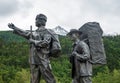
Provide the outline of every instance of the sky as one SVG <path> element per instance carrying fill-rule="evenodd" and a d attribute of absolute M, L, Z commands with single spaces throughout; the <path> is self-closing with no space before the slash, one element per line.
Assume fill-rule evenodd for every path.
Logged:
<path fill-rule="evenodd" d="M 59 25 L 68 31 L 71 29 L 75 28 L 76 29 L 80 28 L 81 26 L 87 22 L 99 22 L 102 29 L 103 29 L 105 35 L 106 34 L 120 34 L 120 0 L 0 0 L 0 31 L 5 30 L 11 30 L 8 26 L 7 27 L 8 23 L 14 23 L 15 25 L 16 26 L 24 30 L 29 30 L 31 25 L 32 25 L 34 30 L 38 28 L 35 25 L 35 19 L 36 15 L 41 13 L 46 15 L 48 19 L 47 23 L 46 28 L 50 28 L 50 29 L 54 28 Z"/>

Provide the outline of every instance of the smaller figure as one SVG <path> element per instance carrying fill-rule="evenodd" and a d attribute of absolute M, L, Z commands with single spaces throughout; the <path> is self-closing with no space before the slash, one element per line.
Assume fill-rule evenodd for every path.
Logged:
<path fill-rule="evenodd" d="M 74 42 L 73 47 L 72 53 L 71 53 L 70 57 L 70 61 L 72 65 L 72 79 L 73 77 L 72 83 L 92 83 L 91 79 L 92 73 L 92 63 L 90 63 L 90 51 L 88 46 L 85 42 L 80 40 L 80 35 L 81 37 L 82 32 L 79 32 L 81 31 L 75 29 L 71 29 L 69 33 L 66 35 L 71 38 L 70 39 Z"/>

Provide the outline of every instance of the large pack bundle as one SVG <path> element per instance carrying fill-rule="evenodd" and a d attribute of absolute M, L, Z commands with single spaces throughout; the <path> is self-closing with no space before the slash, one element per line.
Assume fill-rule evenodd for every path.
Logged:
<path fill-rule="evenodd" d="M 53 30 L 49 29 L 47 30 L 48 32 L 52 37 L 51 47 L 50 52 L 50 56 L 52 57 L 56 57 L 60 56 L 61 51 L 61 47 L 60 42 L 58 36 Z"/>
<path fill-rule="evenodd" d="M 88 45 L 90 49 L 91 61 L 90 59 L 91 63 L 96 64 L 106 64 L 106 57 L 104 49 L 103 41 L 102 40 L 102 36 L 103 32 L 99 24 L 100 23 L 94 22 L 89 22 L 87 23 L 86 23 L 79 29 L 82 33 L 81 37 L 80 38 L 80 39 L 85 41 Z"/>

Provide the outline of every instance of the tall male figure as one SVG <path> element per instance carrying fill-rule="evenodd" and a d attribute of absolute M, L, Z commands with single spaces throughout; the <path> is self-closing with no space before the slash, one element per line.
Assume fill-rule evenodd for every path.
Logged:
<path fill-rule="evenodd" d="M 51 36 L 53 36 L 45 27 L 47 21 L 47 17 L 43 14 L 39 14 L 36 16 L 36 20 L 35 18 L 36 22 L 35 23 L 38 28 L 37 30 L 33 32 L 31 31 L 32 32 L 28 31 L 25 31 L 16 27 L 14 24 L 10 23 L 8 25 L 9 28 L 13 29 L 15 33 L 19 35 L 24 37 L 25 38 L 29 40 L 30 44 L 30 58 L 29 58 L 31 73 L 31 83 L 40 83 L 40 78 L 41 76 L 45 79 L 46 83 L 56 83 L 56 81 L 53 74 L 51 70 L 51 66 L 49 58 L 50 54 L 49 56 L 50 52 L 52 39 L 53 37 Z"/>
<path fill-rule="evenodd" d="M 92 83 L 91 79 L 92 73 L 92 64 L 90 62 L 90 51 L 88 46 L 85 42 L 80 40 L 80 35 L 82 34 L 79 30 L 73 29 L 71 29 L 69 33 L 66 35 L 74 42 L 73 46 L 73 50 L 72 53 L 70 57 L 70 61 L 72 64 L 72 79 L 73 77 L 72 83 Z"/>

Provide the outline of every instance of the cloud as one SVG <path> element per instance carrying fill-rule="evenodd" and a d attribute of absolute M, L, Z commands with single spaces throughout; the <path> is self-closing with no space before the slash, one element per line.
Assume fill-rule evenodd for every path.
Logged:
<path fill-rule="evenodd" d="M 104 0 L 106 1 L 100 0 L 90 0 L 92 1 L 88 0 L 84 0 L 84 1 L 86 8 L 91 10 L 97 13 L 98 14 L 102 15 L 107 14 L 111 15 L 109 14 L 119 15 L 120 13 L 120 11 L 118 11 L 120 8 L 120 3 L 119 5 L 120 1 L 120 0 Z"/>
<path fill-rule="evenodd" d="M 120 6 L 120 0 L 104 0 L 106 1 L 100 0 L 90 0 L 92 1 L 88 0 L 84 0 L 84 1 L 82 0 L 84 5 L 82 6 L 82 10 L 84 14 L 84 16 L 87 16 L 84 18 L 87 18 L 87 20 L 94 20 L 92 21 L 96 20 L 96 21 L 100 22 L 101 26 L 105 32 L 105 33 L 109 34 L 110 32 L 110 34 L 116 32 L 116 33 L 120 33 L 120 29 L 119 31 L 120 25 L 120 18 L 119 20 L 120 16 L 120 10 L 119 12 Z M 84 20 L 82 19 L 81 19 L 82 21 Z"/>
<path fill-rule="evenodd" d="M 55 20 L 57 24 L 60 24 L 58 25 L 65 27 L 68 31 L 71 28 L 79 28 L 81 26 L 85 23 L 91 21 L 96 21 L 100 23 L 101 25 L 101 26 L 105 32 L 106 33 L 110 33 L 115 32 L 120 33 L 120 30 L 117 29 L 120 27 L 120 18 L 119 20 L 120 16 L 120 10 L 119 12 L 120 7 L 119 2 L 120 4 L 120 0 L 104 0 L 106 1 L 100 0 L 69 0 L 69 2 L 64 0 L 65 1 L 61 0 L 57 2 L 48 3 L 52 5 L 48 8 L 49 13 L 53 14 L 53 18 L 49 18 Z M 49 10 L 53 8 L 54 8 L 54 10 Z M 114 27 L 114 31 L 113 29 Z"/>
<path fill-rule="evenodd" d="M 3 17 L 11 15 L 18 13 L 19 13 L 23 12 L 21 13 L 26 14 L 29 9 L 32 8 L 32 2 L 27 0 L 0 0 L 0 17 Z"/>
<path fill-rule="evenodd" d="M 0 16 L 4 16 L 14 13 L 18 10 L 18 3 L 19 5 L 18 0 L 11 0 L 13 1 L 9 0 L 0 0 Z"/>
<path fill-rule="evenodd" d="M 120 7 L 119 2 L 120 4 L 120 0 L 82 0 L 68 0 L 70 1 L 64 0 L 6 0 L 2 0 L 7 2 L 2 3 L 5 5 L 1 5 L 2 4 L 0 1 L 0 11 L 4 8 L 6 12 L 7 13 L 1 12 L 0 12 L 0 16 L 7 16 L 6 20 L 0 19 L 2 22 L 13 22 L 19 26 L 22 27 L 27 27 L 31 24 L 34 25 L 35 17 L 37 14 L 41 13 L 45 14 L 48 18 L 47 25 L 46 27 L 54 28 L 54 27 L 59 25 L 68 30 L 72 28 L 79 28 L 85 23 L 91 21 L 96 21 L 100 23 L 101 25 L 101 26 L 105 32 L 106 33 L 110 33 L 115 32 L 120 33 L 119 26 L 120 28 L 120 10 L 119 12 Z M 9 6 L 9 8 L 6 8 L 6 6 Z M 6 4 L 8 4 L 9 2 L 10 6 Z M 2 25 L 2 26 L 0 25 L 1 27 L 5 27 Z M 7 17 L 8 15 L 10 17 Z M 28 28 L 23 28 L 26 29 Z M 13 2 L 10 2 L 11 1 Z"/>
<path fill-rule="evenodd" d="M 33 8 L 33 1 L 35 0 L 31 1 L 33 0 L 19 0 L 19 12 L 17 12 L 23 16 L 23 18 L 27 16 L 28 16 L 29 12 L 31 12 L 30 9 Z"/>

